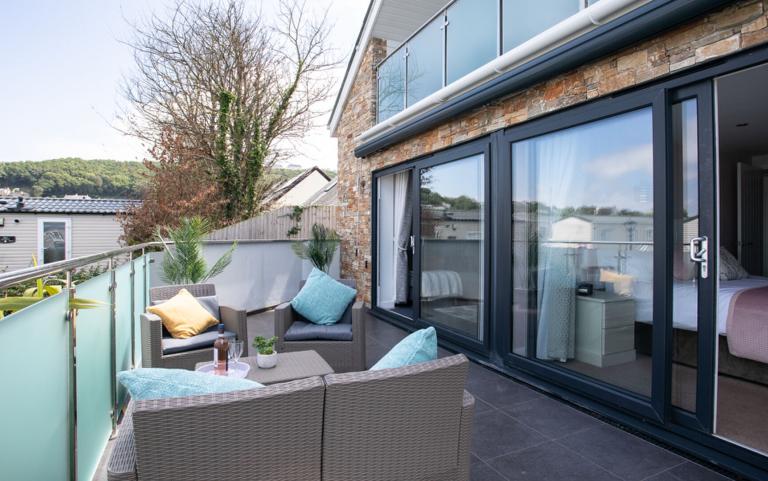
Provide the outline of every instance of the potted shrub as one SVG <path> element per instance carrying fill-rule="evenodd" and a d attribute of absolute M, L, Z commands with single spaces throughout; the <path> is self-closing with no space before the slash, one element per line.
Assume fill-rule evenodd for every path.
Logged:
<path fill-rule="evenodd" d="M 276 336 L 269 338 L 265 338 L 261 336 L 258 336 L 254 339 L 253 346 L 257 351 L 257 365 L 261 368 L 273 368 L 277 363 L 277 354 L 275 351 L 274 346 L 278 339 Z"/>
<path fill-rule="evenodd" d="M 306 241 L 297 241 L 293 243 L 292 247 L 295 254 L 302 259 L 309 260 L 313 266 L 324 272 L 328 273 L 338 245 L 340 241 L 338 234 L 333 230 L 321 224 L 314 224 L 312 227 L 312 238 Z"/>

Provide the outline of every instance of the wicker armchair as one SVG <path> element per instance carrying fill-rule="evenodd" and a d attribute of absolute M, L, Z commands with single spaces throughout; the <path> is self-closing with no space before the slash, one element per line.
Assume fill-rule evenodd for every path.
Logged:
<path fill-rule="evenodd" d="M 352 341 L 330 340 L 318 340 L 286 341 L 284 338 L 287 331 L 295 321 L 304 319 L 293 310 L 290 303 L 281 304 L 275 310 L 275 334 L 279 339 L 276 347 L 278 352 L 288 352 L 314 350 L 337 372 L 362 371 L 366 366 L 366 354 L 365 350 L 366 342 L 365 330 L 366 314 L 362 301 L 353 301 L 339 323 L 352 323 Z M 355 287 L 355 280 L 342 279 L 338 281 L 350 287 Z M 300 284 L 300 289 L 304 284 L 303 280 Z"/>
<path fill-rule="evenodd" d="M 142 367 L 151 367 L 175 368 L 193 370 L 197 363 L 210 360 L 212 355 L 210 346 L 203 348 L 170 354 L 163 354 L 162 340 L 163 336 L 163 328 L 161 319 L 156 315 L 144 312 L 141 316 Z M 247 330 L 247 316 L 245 310 L 238 310 L 225 306 L 219 306 L 219 319 L 225 326 L 225 330 L 234 333 L 237 339 L 244 341 L 243 353 L 244 357 L 248 355 Z M 195 284 L 191 285 L 174 285 L 151 288 L 149 294 L 151 303 L 169 299 L 178 293 L 183 288 L 187 289 L 194 297 L 212 296 L 216 295 L 215 286 L 211 284 Z"/>

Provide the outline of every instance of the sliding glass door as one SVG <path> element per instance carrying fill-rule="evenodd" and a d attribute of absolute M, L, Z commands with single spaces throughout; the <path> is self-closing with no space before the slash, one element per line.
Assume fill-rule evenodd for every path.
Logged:
<path fill-rule="evenodd" d="M 487 173 L 490 153 L 490 140 L 486 138 L 417 160 L 405 168 L 390 168 L 375 174 L 374 184 L 376 193 L 375 306 L 419 327 L 430 325 L 439 329 L 441 338 L 474 350 L 485 351 L 488 347 L 488 269 L 489 257 L 487 243 L 489 230 L 488 217 L 489 177 Z"/>
<path fill-rule="evenodd" d="M 420 208 L 419 213 L 420 230 L 419 234 L 420 262 L 420 318 L 427 323 L 442 326 L 458 334 L 479 341 L 484 339 L 485 283 L 485 245 L 486 239 L 485 164 L 486 160 L 483 152 L 470 155 L 419 169 Z"/>

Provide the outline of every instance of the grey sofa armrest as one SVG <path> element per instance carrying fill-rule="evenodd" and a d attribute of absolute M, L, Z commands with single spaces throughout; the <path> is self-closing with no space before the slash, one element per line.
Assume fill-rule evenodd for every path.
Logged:
<path fill-rule="evenodd" d="M 353 357 L 356 361 L 355 369 L 359 370 L 364 370 L 366 361 L 366 323 L 367 313 L 363 301 L 356 301 L 352 307 L 352 328 L 354 345 L 353 347 L 354 353 Z"/>
<path fill-rule="evenodd" d="M 236 333 L 237 339 L 243 341 L 243 350 L 242 357 L 248 357 L 248 348 L 247 319 L 247 314 L 245 310 L 232 308 L 227 306 L 220 306 L 220 312 L 221 322 L 225 325 L 225 330 Z"/>
<path fill-rule="evenodd" d="M 151 367 L 162 367 L 162 331 L 163 327 L 161 318 L 155 314 L 149 313 L 140 314 L 141 331 L 142 367 L 148 368 Z"/>
<path fill-rule="evenodd" d="M 459 439 L 458 460 L 458 481 L 470 481 L 470 467 L 471 457 L 470 453 L 472 433 L 472 427 L 475 405 L 475 399 L 470 393 L 465 390 L 463 395 L 463 399 L 461 415 Z"/>
<path fill-rule="evenodd" d="M 274 315 L 275 336 L 278 336 L 278 351 L 284 351 L 283 346 L 285 333 L 294 322 L 294 313 L 292 308 L 290 302 L 286 302 L 275 308 Z"/>

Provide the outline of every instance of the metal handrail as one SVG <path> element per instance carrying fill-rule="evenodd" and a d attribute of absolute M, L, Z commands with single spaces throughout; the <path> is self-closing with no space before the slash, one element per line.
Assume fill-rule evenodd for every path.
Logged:
<path fill-rule="evenodd" d="M 155 241 L 93 254 L 22 269 L 0 274 L 0 288 L 4 288 L 25 281 L 39 278 L 44 276 L 68 271 L 101 261 L 153 247 L 160 247 L 163 243 Z"/>

